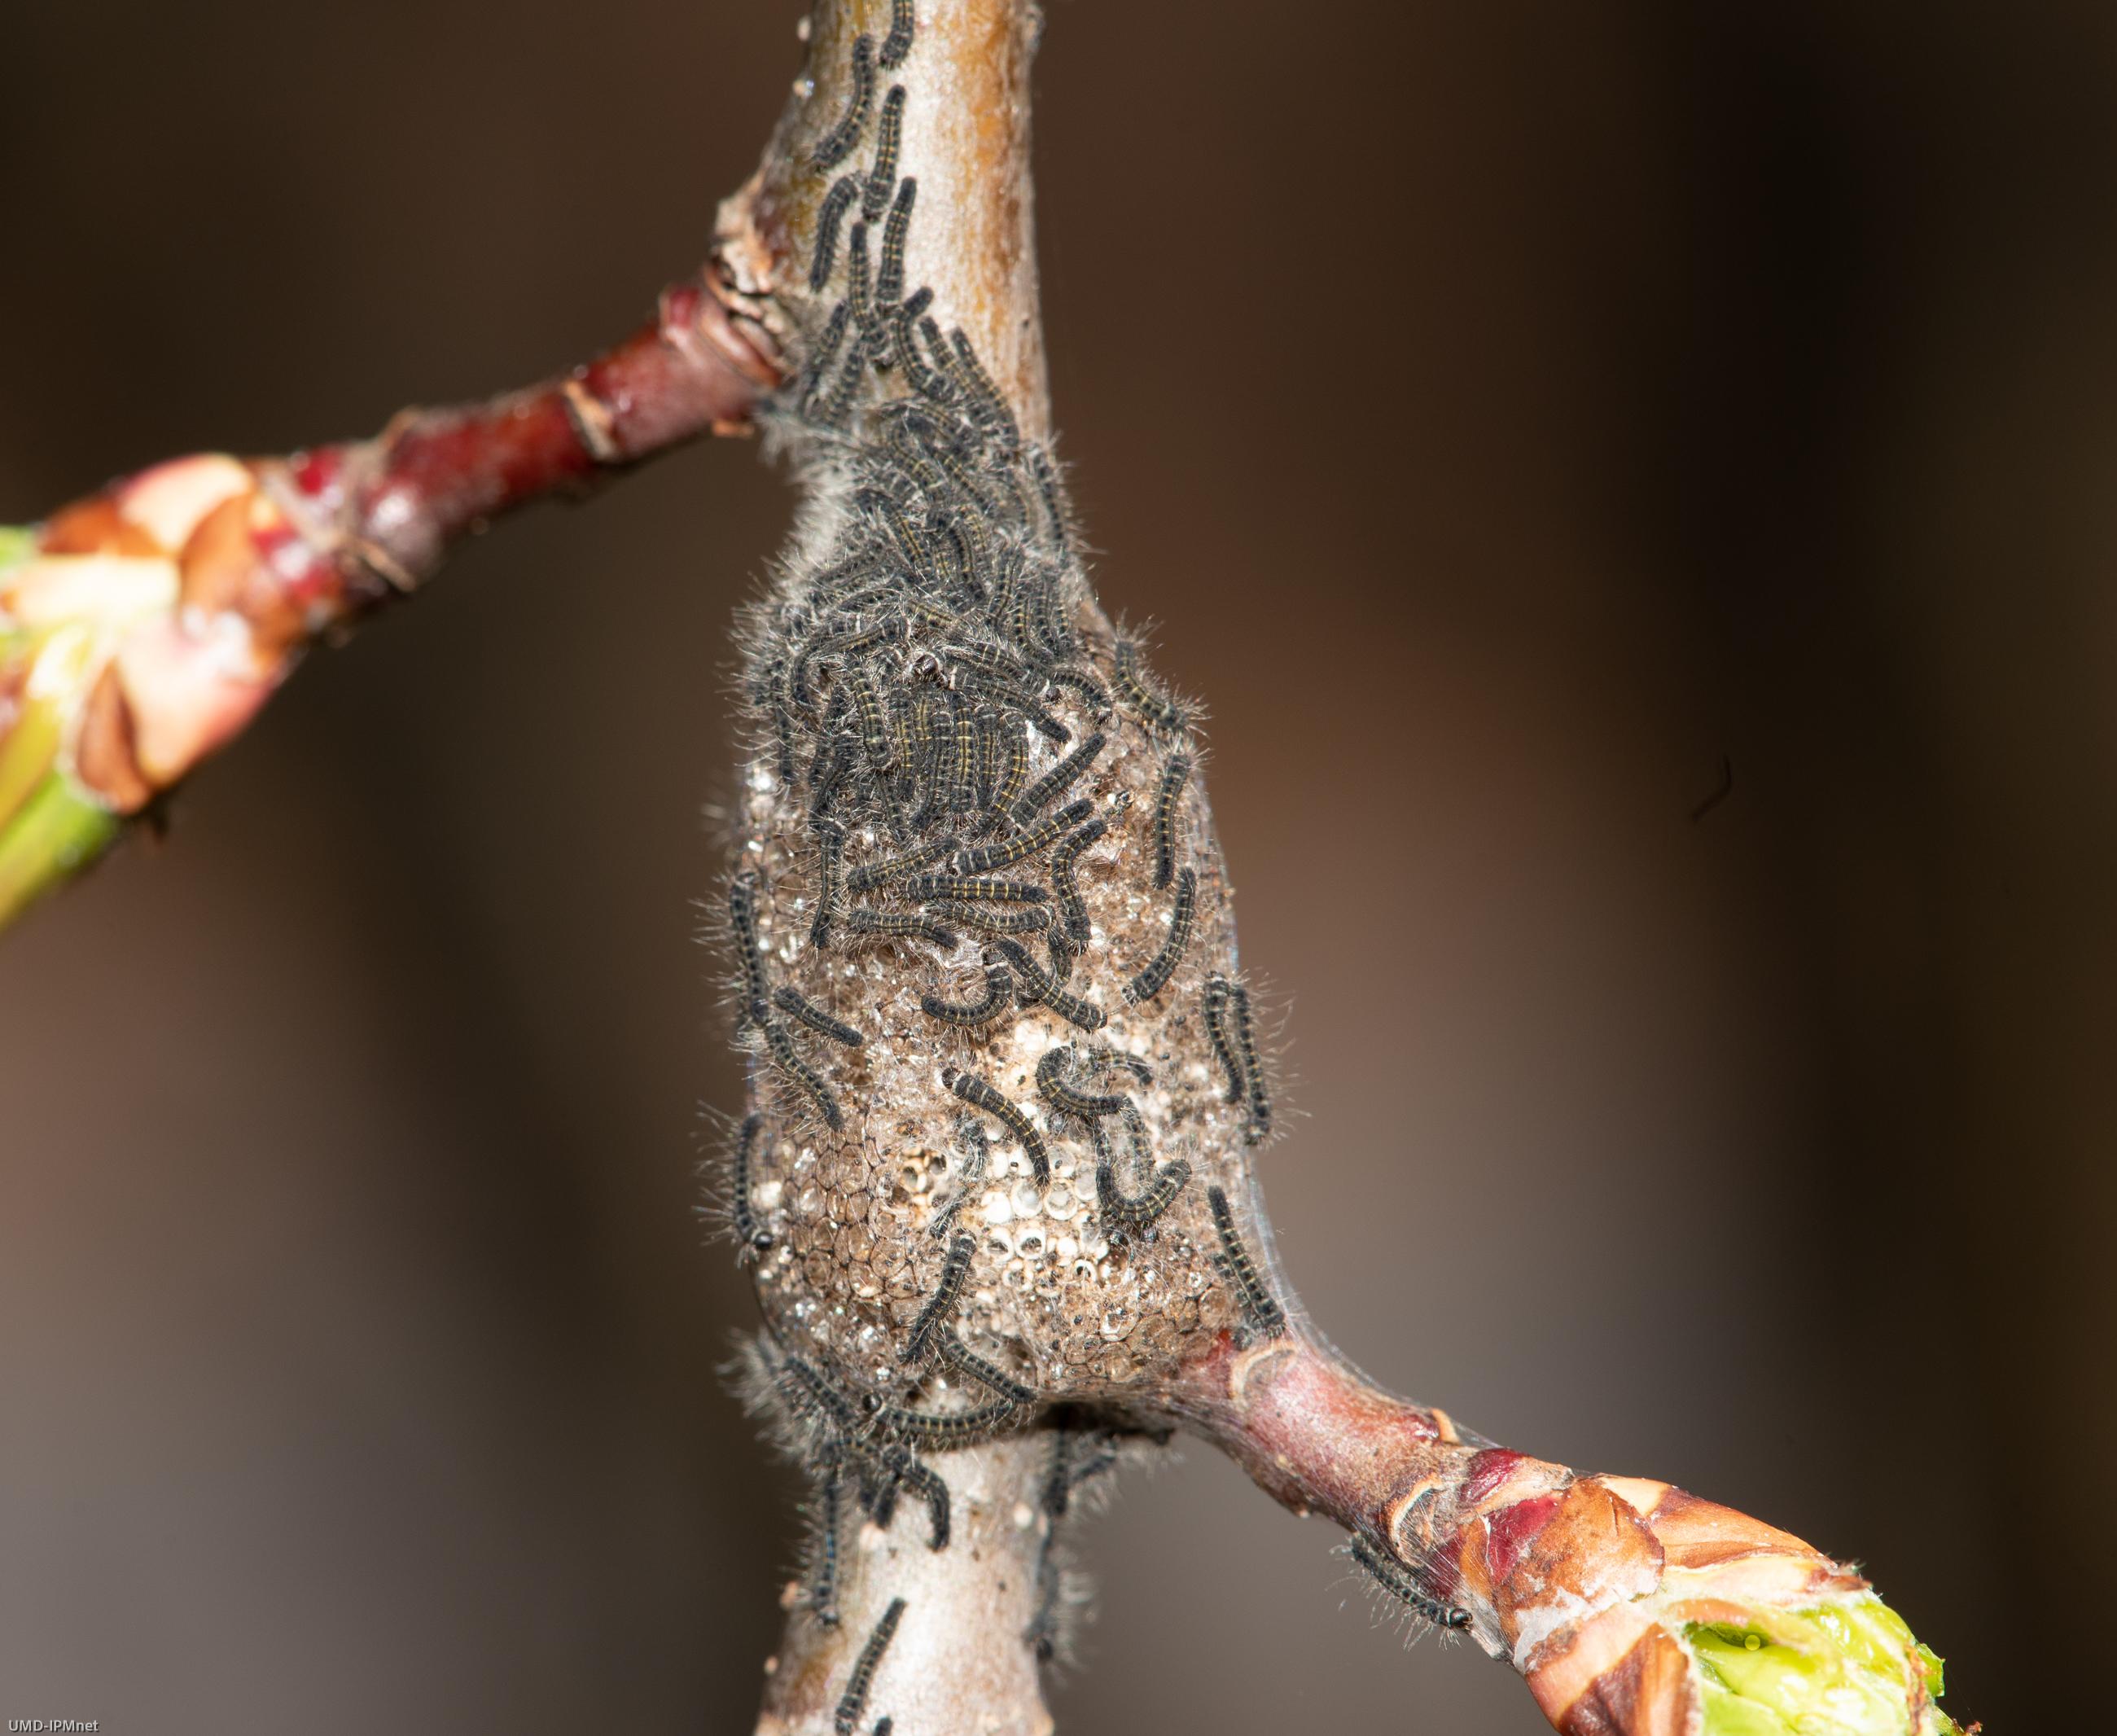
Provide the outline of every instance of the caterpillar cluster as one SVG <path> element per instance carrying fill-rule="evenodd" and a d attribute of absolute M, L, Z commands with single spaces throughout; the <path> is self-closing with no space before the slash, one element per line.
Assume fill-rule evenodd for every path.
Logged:
<path fill-rule="evenodd" d="M 1271 1118 L 1245 995 L 1237 984 L 1231 900 L 1206 797 L 1196 708 L 1174 697 L 1093 595 L 1060 469 L 925 287 L 909 289 L 920 221 L 904 84 L 919 62 L 911 5 L 898 0 L 888 37 L 852 44 L 848 96 L 811 152 L 816 221 L 805 276 L 819 302 L 803 367 L 767 424 L 809 489 L 793 554 L 744 624 L 743 709 L 750 738 L 726 912 L 737 1043 L 749 1055 L 750 1113 L 735 1148 L 731 1219 L 766 1317 L 750 1374 L 751 1397 L 818 1484 L 806 1599 L 818 1620 L 833 1620 L 840 1531 L 855 1507 L 878 1526 L 920 1511 L 934 1549 L 952 1535 L 947 1485 L 925 1460 L 1050 1416 L 1151 1415 L 1156 1377 L 1229 1337 L 1285 1329 L 1266 1237 L 1252 1209 L 1245 1150 Z M 1065 1601 L 1049 1555 L 1050 1609 Z M 1056 1615 L 1030 1637 L 1049 1651 Z M 842 1709 L 862 1717 L 865 1683 Z"/>

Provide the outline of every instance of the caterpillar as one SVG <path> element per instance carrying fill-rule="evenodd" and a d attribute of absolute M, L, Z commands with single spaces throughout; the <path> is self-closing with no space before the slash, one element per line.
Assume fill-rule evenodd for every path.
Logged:
<path fill-rule="evenodd" d="M 1354 1560 L 1388 1593 L 1418 1615 L 1445 1631 L 1459 1631 L 1468 1627 L 1471 1620 L 1470 1611 L 1448 1604 L 1427 1594 L 1400 1564 L 1363 1536 L 1356 1535 L 1350 1540 L 1349 1552 Z"/>
<path fill-rule="evenodd" d="M 868 224 L 856 219 L 851 226 L 846 245 L 846 297 L 854 325 L 860 329 L 863 339 L 869 338 L 874 323 L 874 289 L 869 256 Z"/>
<path fill-rule="evenodd" d="M 923 939 L 945 948 L 952 948 L 957 943 L 957 935 L 929 917 L 920 915 L 855 909 L 847 915 L 846 926 L 848 935 L 860 939 Z"/>
<path fill-rule="evenodd" d="M 816 147 L 811 161 L 819 171 L 834 167 L 852 152 L 863 133 L 872 101 L 874 80 L 874 44 L 872 38 L 864 33 L 856 41 L 852 64 L 853 92 L 846 114 Z"/>
<path fill-rule="evenodd" d="M 1037 484 L 1054 544 L 1063 559 L 1071 558 L 1071 529 L 1058 480 L 1048 455 L 1040 446 L 1031 444 L 1026 453 L 1031 471 Z"/>
<path fill-rule="evenodd" d="M 1159 786 L 1153 822 L 1156 867 L 1153 883 L 1157 889 L 1166 889 L 1170 884 L 1175 870 L 1175 821 L 1183 789 L 1189 778 L 1192 763 L 1189 754 L 1180 752 L 1169 756 Z"/>
<path fill-rule="evenodd" d="M 1100 1008 L 1068 990 L 1045 972 L 1019 944 L 1001 937 L 994 942 L 1012 967 L 1017 979 L 1017 993 L 1022 1003 L 1041 1002 L 1063 1019 L 1085 1031 L 1098 1031 L 1106 1022 L 1106 1016 Z"/>
<path fill-rule="evenodd" d="M 745 1001 L 737 1028 L 764 1021 L 766 1015 L 766 978 L 760 951 L 755 910 L 756 876 L 747 872 L 735 878 L 730 890 L 730 915 L 744 980 Z"/>
<path fill-rule="evenodd" d="M 915 23 L 913 0 L 892 0 L 891 25 L 884 38 L 879 57 L 879 63 L 883 69 L 893 69 L 902 64 L 913 44 Z"/>
<path fill-rule="evenodd" d="M 1053 853 L 1050 864 L 1051 878 L 1057 890 L 1058 904 L 1063 924 L 1076 950 L 1085 950 L 1092 930 L 1090 918 L 1076 878 L 1076 869 L 1080 856 L 1107 832 L 1107 822 L 1098 817 L 1059 844 Z"/>
<path fill-rule="evenodd" d="M 846 875 L 845 884 L 849 892 L 867 891 L 906 878 L 958 849 L 961 839 L 952 834 L 903 855 L 866 864 Z"/>
<path fill-rule="evenodd" d="M 785 1027 L 767 1018 L 762 1027 L 773 1057 L 783 1070 L 791 1074 L 807 1095 L 830 1131 L 837 1132 L 842 1126 L 842 1115 L 837 1101 L 822 1075 L 800 1059 Z"/>
<path fill-rule="evenodd" d="M 1265 1337 L 1278 1337 L 1286 1330 L 1284 1310 L 1270 1294 L 1236 1230 L 1226 1194 L 1219 1186 L 1208 1188 L 1209 1207 L 1222 1249 L 1217 1262 L 1236 1291 L 1239 1307 L 1247 1322 Z"/>
<path fill-rule="evenodd" d="M 1049 1155 L 1042 1137 L 1024 1112 L 979 1076 L 950 1070 L 943 1076 L 949 1089 L 962 1101 L 1002 1121 L 1022 1146 L 1039 1185 L 1048 1184 L 1050 1173 Z"/>
<path fill-rule="evenodd" d="M 757 1139 L 765 1118 L 759 1113 L 751 1113 L 742 1123 L 733 1154 L 731 1220 L 737 1243 L 739 1260 L 744 1254 L 759 1255 L 773 1246 L 775 1237 L 760 1225 L 751 1196 L 753 1166 Z"/>
<path fill-rule="evenodd" d="M 899 182 L 884 225 L 874 290 L 876 302 L 886 308 L 902 299 L 908 227 L 916 199 L 917 182 L 916 177 L 906 176 Z"/>
<path fill-rule="evenodd" d="M 893 85 L 885 97 L 880 113 L 876 152 L 873 165 L 867 176 L 861 199 L 862 215 L 870 224 L 881 218 L 895 185 L 906 91 L 902 85 Z"/>
<path fill-rule="evenodd" d="M 1033 934 L 1045 931 L 1051 925 L 1051 912 L 1045 907 L 1035 905 L 996 908 L 943 902 L 929 903 L 927 913 L 939 921 L 957 922 L 988 935 Z"/>
<path fill-rule="evenodd" d="M 991 1362 L 972 1351 L 952 1331 L 943 1333 L 939 1345 L 940 1358 L 949 1366 L 975 1378 L 1018 1408 L 1035 1404 L 1037 1396 L 1032 1388 L 1004 1373 Z"/>
<path fill-rule="evenodd" d="M 894 761 L 893 746 L 885 722 L 885 715 L 872 680 L 865 671 L 856 668 L 848 672 L 845 680 L 869 765 L 879 774 L 890 771 Z"/>
<path fill-rule="evenodd" d="M 835 263 L 838 231 L 847 208 L 861 191 L 858 177 L 847 173 L 832 185 L 819 210 L 809 280 L 811 292 L 820 292 L 831 277 Z M 838 335 L 842 338 L 842 324 Z"/>
<path fill-rule="evenodd" d="M 1123 1113 L 1131 1102 L 1123 1094 L 1109 1095 L 1086 1092 L 1073 1087 L 1063 1075 L 1078 1058 L 1070 1046 L 1058 1046 L 1047 1050 L 1038 1064 L 1035 1074 L 1040 1091 L 1057 1110 L 1087 1121 Z"/>
<path fill-rule="evenodd" d="M 1054 687 L 1061 686 L 1072 689 L 1098 717 L 1106 715 L 1109 709 L 1109 695 L 1089 676 L 1079 672 L 1064 668 L 1057 668 L 1050 672 L 1049 680 Z"/>
<path fill-rule="evenodd" d="M 895 1634 L 907 1604 L 902 1597 L 893 1598 L 868 1638 L 854 1665 L 848 1684 L 836 1708 L 834 1718 L 835 1736 L 852 1736 L 863 1715 L 875 1671 Z"/>
<path fill-rule="evenodd" d="M 835 820 L 822 819 L 811 822 L 819 847 L 817 904 L 810 933 L 811 944 L 819 950 L 827 947 L 841 902 L 841 870 L 845 829 Z"/>
<path fill-rule="evenodd" d="M 1019 430 L 1008 400 L 993 386 L 966 334 L 957 326 L 948 333 L 956 370 L 968 399 L 978 407 L 977 416 L 998 436 L 1003 457 L 1010 460 L 1017 455 L 1021 446 Z"/>
<path fill-rule="evenodd" d="M 773 995 L 773 1004 L 811 1030 L 851 1049 L 862 1047 L 865 1041 L 860 1031 L 843 1023 L 814 1004 L 791 986 L 782 986 Z"/>
<path fill-rule="evenodd" d="M 1271 1121 L 1271 1109 L 1255 1045 L 1249 997 L 1247 989 L 1240 984 L 1230 984 L 1229 1000 L 1235 1015 L 1235 1036 L 1243 1064 L 1250 1114 L 1245 1135 L 1248 1143 L 1256 1144 L 1269 1134 Z M 1229 1101 L 1237 1101 L 1232 1094 Z"/>
<path fill-rule="evenodd" d="M 1105 735 L 1097 732 L 1090 735 L 1036 781 L 1014 806 L 1013 818 L 1025 824 L 1066 792 L 1090 767 L 1107 744 Z"/>
<path fill-rule="evenodd" d="M 805 413 L 814 406 L 823 382 L 830 372 L 850 321 L 850 309 L 842 299 L 835 304 L 809 359 L 808 376 L 804 386 L 800 407 Z M 835 252 L 835 234 L 833 231 L 831 245 Z"/>
<path fill-rule="evenodd" d="M 1197 880 L 1195 871 L 1187 867 L 1177 876 L 1176 892 L 1169 934 L 1156 957 L 1126 986 L 1123 994 L 1128 1003 L 1136 1004 L 1153 999 L 1165 987 L 1176 969 L 1190 939 L 1196 900 Z"/>
<path fill-rule="evenodd" d="M 1106 1234 L 1115 1240 L 1144 1231 L 1171 1207 L 1187 1184 L 1192 1172 L 1188 1161 L 1178 1157 L 1155 1171 L 1146 1189 L 1137 1198 L 1125 1196 L 1118 1184 L 1112 1161 L 1105 1156 L 1097 1165 L 1096 1180 L 1099 1208 Z"/>
<path fill-rule="evenodd" d="M 1228 1028 L 1229 1003 L 1234 986 L 1225 976 L 1215 973 L 1207 977 L 1204 990 L 1204 1014 L 1211 1044 L 1229 1080 L 1224 1101 L 1231 1105 L 1242 1101 L 1247 1087 L 1243 1063 L 1232 1043 Z"/>
<path fill-rule="evenodd" d="M 1137 670 L 1138 649 L 1132 641 L 1118 640 L 1114 649 L 1114 681 L 1121 702 L 1151 727 L 1177 733 L 1187 727 L 1185 713 L 1181 708 L 1151 690 L 1142 680 Z"/>
<path fill-rule="evenodd" d="M 987 816 L 975 835 L 983 835 L 1001 823 L 1020 796 L 1027 779 L 1028 753 L 1022 731 L 1010 725 L 1004 732 L 1001 740 L 1002 764 L 994 780 Z"/>
<path fill-rule="evenodd" d="M 836 1596 L 838 1535 L 842 1473 L 842 1455 L 832 1448 L 823 1467 L 808 1596 L 809 1608 L 821 1624 L 835 1628 L 838 1624 Z"/>
<path fill-rule="evenodd" d="M 878 1415 L 878 1424 L 918 1449 L 945 1452 L 983 1441 L 1017 1418 L 1021 1407 L 1004 1397 L 969 1410 L 943 1413 L 925 1412 L 899 1406 L 887 1406 Z"/>
<path fill-rule="evenodd" d="M 899 1360 L 908 1363 L 923 1360 L 937 1332 L 942 1332 L 960 1300 L 975 1249 L 974 1239 L 967 1234 L 959 1232 L 952 1237 L 936 1290 L 919 1313 L 899 1354 Z"/>
<path fill-rule="evenodd" d="M 989 960 L 985 964 L 985 994 L 980 1001 L 966 1003 L 949 1002 L 929 992 L 921 995 L 920 1009 L 931 1018 L 962 1028 L 974 1028 L 990 1023 L 1007 1009 L 1012 997 L 1012 982 L 1006 964 Z"/>
<path fill-rule="evenodd" d="M 904 884 L 905 895 L 916 898 L 941 898 L 959 903 L 981 903 L 1008 904 L 1049 903 L 1050 894 L 1042 887 L 1033 884 L 973 875 L 921 874 L 910 877 Z"/>

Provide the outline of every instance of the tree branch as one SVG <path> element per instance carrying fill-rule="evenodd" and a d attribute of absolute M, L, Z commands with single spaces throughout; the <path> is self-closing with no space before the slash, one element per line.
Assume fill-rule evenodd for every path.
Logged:
<path fill-rule="evenodd" d="M 777 345 L 711 268 L 662 294 L 657 316 L 613 349 L 565 375 L 477 404 L 402 413 L 374 440 L 321 446 L 283 459 L 183 458 L 122 479 L 24 531 L 0 531 L 0 926 L 42 892 L 94 859 L 119 832 L 244 729 L 316 639 L 341 635 L 376 607 L 424 584 L 458 538 L 534 500 L 583 492 L 601 478 L 704 433 L 745 432 L 755 399 L 779 380 Z"/>

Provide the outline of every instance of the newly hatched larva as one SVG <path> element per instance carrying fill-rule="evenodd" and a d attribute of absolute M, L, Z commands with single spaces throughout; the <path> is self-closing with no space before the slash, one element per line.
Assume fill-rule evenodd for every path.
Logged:
<path fill-rule="evenodd" d="M 910 898 L 947 899 L 953 902 L 1012 904 L 1042 904 L 1049 903 L 1050 894 L 1040 885 L 985 876 L 929 873 L 912 875 L 904 884 L 904 893 Z"/>
<path fill-rule="evenodd" d="M 1074 1086 L 1067 1077 L 1080 1058 L 1070 1046 L 1057 1046 L 1047 1050 L 1036 1068 L 1036 1078 L 1040 1092 L 1059 1111 L 1087 1120 L 1121 1114 L 1130 1106 L 1130 1099 L 1122 1093 L 1109 1094 L 1085 1092 Z"/>
<path fill-rule="evenodd" d="M 896 305 L 902 298 L 905 277 L 905 258 L 909 224 L 916 200 L 917 183 L 916 177 L 906 176 L 899 182 L 884 227 L 874 290 L 876 303 L 885 309 Z"/>
<path fill-rule="evenodd" d="M 902 1597 L 893 1598 L 862 1648 L 834 1714 L 835 1736 L 853 1736 L 864 1713 L 874 1674 L 907 1607 Z"/>
<path fill-rule="evenodd" d="M 1414 1614 L 1446 1631 L 1458 1631 L 1468 1627 L 1472 1618 L 1469 1610 L 1450 1604 L 1425 1591 L 1399 1563 L 1363 1536 L 1355 1535 L 1349 1543 L 1349 1554 L 1387 1592 Z"/>
<path fill-rule="evenodd" d="M 957 935 L 926 916 L 858 908 L 848 913 L 846 922 L 847 935 L 861 939 L 921 939 L 947 949 L 957 944 Z"/>
<path fill-rule="evenodd" d="M 1137 646 L 1129 641 L 1119 640 L 1115 647 L 1114 682 L 1120 703 L 1151 727 L 1175 733 L 1186 728 L 1186 717 L 1182 709 L 1147 688 L 1139 673 Z"/>
<path fill-rule="evenodd" d="M 874 44 L 872 37 L 864 34 L 855 43 L 852 65 L 853 91 L 846 114 L 818 144 L 812 159 L 813 166 L 820 170 L 834 167 L 853 151 L 864 132 L 873 99 L 874 80 Z"/>
<path fill-rule="evenodd" d="M 884 887 L 903 880 L 957 851 L 961 840 L 952 834 L 897 856 L 870 862 L 848 873 L 846 880 L 846 889 L 852 892 L 861 892 Z"/>
<path fill-rule="evenodd" d="M 929 903 L 926 912 L 940 921 L 957 923 L 990 935 L 1045 932 L 1051 925 L 1051 911 L 1041 906 L 984 907 L 945 902 Z"/>
<path fill-rule="evenodd" d="M 1125 986 L 1124 995 L 1128 1003 L 1137 1004 L 1153 999 L 1165 986 L 1178 965 L 1192 934 L 1197 882 L 1195 871 L 1187 866 L 1177 877 L 1176 890 L 1169 934 L 1155 958 Z"/>
<path fill-rule="evenodd" d="M 835 182 L 826 195 L 818 214 L 816 235 L 809 274 L 809 288 L 819 293 L 830 278 L 835 264 L 839 229 L 846 210 L 861 191 L 859 177 L 848 173 Z"/>
<path fill-rule="evenodd" d="M 1078 886 L 1077 870 L 1080 856 L 1106 833 L 1108 822 L 1098 817 L 1063 841 L 1053 852 L 1049 866 L 1062 922 L 1075 950 L 1086 950 L 1092 928 L 1088 912 Z"/>
<path fill-rule="evenodd" d="M 893 69 L 901 65 L 910 52 L 914 42 L 915 21 L 913 0 L 892 0 L 892 23 L 884 38 L 878 58 L 879 66 L 885 69 Z"/>
<path fill-rule="evenodd" d="M 921 995 L 921 1009 L 929 1016 L 958 1028 L 975 1028 L 990 1023 L 1007 1010 L 1012 998 L 1012 985 L 1008 966 L 998 961 L 989 961 L 985 966 L 985 994 L 980 1001 L 966 1003 L 952 1002 L 929 993 Z"/>
<path fill-rule="evenodd" d="M 1040 1133 L 1022 1110 L 985 1080 L 970 1073 L 952 1071 L 944 1076 L 946 1084 L 961 1100 L 1000 1120 L 1022 1144 L 1040 1186 L 1048 1183 L 1050 1171 L 1048 1150 Z"/>
<path fill-rule="evenodd" d="M 878 1424 L 913 1447 L 924 1451 L 948 1451 L 985 1441 L 1019 1418 L 1020 1406 L 1003 1397 L 969 1410 L 950 1412 L 927 1412 L 900 1406 L 886 1406 L 878 1415 Z"/>
<path fill-rule="evenodd" d="M 1117 1181 L 1113 1164 L 1106 1157 L 1098 1162 L 1096 1179 L 1099 1210 L 1107 1235 L 1115 1240 L 1144 1232 L 1173 1205 L 1187 1184 L 1192 1172 L 1188 1161 L 1179 1157 L 1155 1170 L 1147 1187 L 1136 1198 L 1125 1196 Z"/>
<path fill-rule="evenodd" d="M 1165 765 L 1157 792 L 1153 825 L 1156 864 L 1154 881 L 1156 889 L 1166 889 L 1174 879 L 1176 859 L 1176 821 L 1183 790 L 1191 773 L 1192 762 L 1190 755 L 1180 752 L 1171 755 Z"/>
<path fill-rule="evenodd" d="M 775 991 L 773 1002 L 808 1028 L 846 1046 L 857 1049 L 864 1046 L 865 1036 L 859 1030 L 839 1020 L 812 1003 L 791 986 L 782 986 Z"/>
<path fill-rule="evenodd" d="M 1249 1112 L 1246 1136 L 1248 1143 L 1256 1144 L 1268 1135 L 1271 1123 L 1271 1108 L 1255 1044 L 1249 995 L 1245 986 L 1231 983 L 1229 1000 L 1234 1016 L 1234 1034 L 1243 1063 Z"/>
<path fill-rule="evenodd" d="M 819 949 L 826 948 L 842 903 L 842 867 L 845 829 L 837 821 L 826 818 L 813 820 L 811 827 L 818 843 L 817 903 L 810 934 L 811 944 Z"/>
<path fill-rule="evenodd" d="M 962 852 L 953 865 L 959 874 L 975 875 L 1012 866 L 1054 844 L 1072 827 L 1088 818 L 1093 805 L 1086 799 L 1076 801 L 1009 841 Z"/>
<path fill-rule="evenodd" d="M 994 942 L 1016 973 L 1017 998 L 1025 1004 L 1040 1001 L 1066 1021 L 1083 1030 L 1091 1032 L 1102 1028 L 1107 1018 L 1100 1008 L 1063 988 L 1017 943 L 1001 937 Z"/>
<path fill-rule="evenodd" d="M 757 885 L 755 875 L 746 873 L 736 877 L 730 889 L 730 916 L 743 975 L 745 999 L 737 1027 L 763 1022 L 767 1015 L 766 979 L 759 944 L 755 904 Z"/>
<path fill-rule="evenodd" d="M 936 1290 L 919 1313 L 899 1354 L 901 1361 L 913 1362 L 923 1360 L 934 1343 L 936 1334 L 944 1330 L 959 1301 L 975 1249 L 974 1238 L 960 1231 L 951 1239 Z"/>
<path fill-rule="evenodd" d="M 836 1133 L 842 1126 L 842 1115 L 836 1099 L 822 1075 L 801 1059 L 784 1026 L 768 1019 L 762 1027 L 774 1060 L 785 1072 L 791 1075 L 806 1095 L 828 1129 Z"/>
<path fill-rule="evenodd" d="M 861 201 L 863 217 L 870 224 L 881 218 L 894 188 L 906 94 L 902 85 L 893 85 L 885 96 L 880 112 L 875 157 L 866 178 Z"/>
<path fill-rule="evenodd" d="M 1217 1186 L 1208 1188 L 1209 1207 L 1221 1246 L 1218 1263 L 1237 1293 L 1238 1304 L 1247 1322 L 1265 1337 L 1277 1337 L 1286 1330 L 1284 1311 L 1270 1293 L 1234 1227 L 1232 1212 L 1225 1191 Z"/>
<path fill-rule="evenodd" d="M 1014 805 L 1013 815 L 1017 821 L 1026 824 L 1045 808 L 1063 796 L 1095 761 L 1106 745 L 1106 736 L 1098 732 L 1086 737 L 1041 777 Z"/>
<path fill-rule="evenodd" d="M 1204 1014 L 1211 1045 L 1228 1078 L 1225 1101 L 1230 1105 L 1242 1101 L 1246 1087 L 1243 1063 L 1230 1037 L 1231 1009 L 1229 1004 L 1233 986 L 1225 976 L 1215 973 L 1207 977 L 1204 990 Z"/>
<path fill-rule="evenodd" d="M 994 1364 L 970 1350 L 952 1331 L 939 1341 L 938 1353 L 944 1364 L 971 1376 L 1001 1396 L 1004 1401 L 1018 1407 L 1026 1407 L 1037 1401 L 1035 1390 L 998 1368 Z"/>
<path fill-rule="evenodd" d="M 757 1215 L 752 1197 L 753 1174 L 756 1146 L 765 1119 L 761 1114 L 751 1113 L 742 1123 L 732 1156 L 731 1209 L 732 1225 L 738 1246 L 738 1257 L 759 1255 L 774 1245 L 775 1237 L 763 1227 Z"/>

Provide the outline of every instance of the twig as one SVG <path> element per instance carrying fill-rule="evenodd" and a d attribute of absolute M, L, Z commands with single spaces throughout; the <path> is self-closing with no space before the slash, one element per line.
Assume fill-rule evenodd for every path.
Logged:
<path fill-rule="evenodd" d="M 478 404 L 402 413 L 374 440 L 318 447 L 279 459 L 192 455 L 126 478 L 25 531 L 0 532 L 0 926 L 37 895 L 93 860 L 120 831 L 245 728 L 315 639 L 340 635 L 370 611 L 431 578 L 456 539 L 533 501 L 586 490 L 600 478 L 703 434 L 745 432 L 754 402 L 779 379 L 778 344 L 715 267 L 663 293 L 656 317 L 607 353 L 563 376 Z"/>

